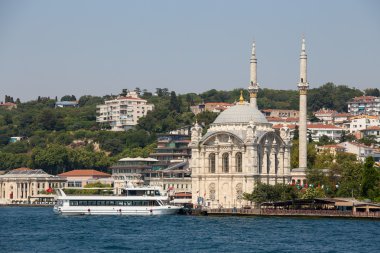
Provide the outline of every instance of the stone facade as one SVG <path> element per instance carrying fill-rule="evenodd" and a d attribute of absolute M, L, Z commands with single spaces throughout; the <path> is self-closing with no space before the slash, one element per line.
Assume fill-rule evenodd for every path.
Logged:
<path fill-rule="evenodd" d="M 53 189 L 56 188 L 61 188 L 65 185 L 66 180 L 53 175 L 50 175 L 39 169 L 19 168 L 0 176 L 0 204 L 10 204 L 14 203 L 21 204 L 31 204 L 41 202 L 53 202 L 55 195 Z"/>

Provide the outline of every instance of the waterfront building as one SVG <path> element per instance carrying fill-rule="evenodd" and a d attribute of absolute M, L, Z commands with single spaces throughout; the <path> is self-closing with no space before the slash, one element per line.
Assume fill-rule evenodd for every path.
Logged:
<path fill-rule="evenodd" d="M 110 174 L 95 170 L 91 169 L 82 169 L 80 170 L 73 170 L 59 174 L 58 175 L 58 176 L 66 181 L 65 187 L 74 188 L 81 188 L 85 186 L 90 183 L 100 182 L 101 183 L 108 184 L 112 184 L 114 180 L 111 180 L 111 176 Z"/>
<path fill-rule="evenodd" d="M 380 116 L 380 97 L 370 96 L 359 96 L 361 97 L 356 97 L 352 99 L 348 102 L 348 112 L 353 115 L 363 115 L 361 114 Z"/>
<path fill-rule="evenodd" d="M 196 115 L 202 112 L 206 111 L 219 113 L 227 109 L 232 106 L 233 106 L 233 104 L 224 102 L 210 102 L 206 103 L 203 103 L 193 106 L 190 107 L 190 110 Z"/>
<path fill-rule="evenodd" d="M 186 134 L 172 134 L 160 134 L 157 139 L 157 148 L 154 149 L 154 152 L 149 155 L 149 156 L 158 160 L 161 162 L 163 166 L 168 166 L 170 162 L 177 161 L 181 161 L 188 160 L 191 156 L 191 149 L 187 146 L 190 142 L 190 136 Z"/>
<path fill-rule="evenodd" d="M 105 105 L 97 105 L 97 118 L 96 120 L 98 123 L 109 124 L 109 125 L 113 131 L 122 131 L 130 129 L 137 124 L 139 119 L 144 116 L 150 111 L 154 109 L 152 104 L 148 104 L 146 100 L 139 98 L 136 92 L 129 92 L 124 96 L 120 96 L 115 99 L 105 101 Z"/>
<path fill-rule="evenodd" d="M 143 176 L 146 183 L 152 186 L 158 186 L 165 190 L 167 190 L 171 196 L 182 192 L 183 194 L 191 192 L 191 172 L 189 168 L 189 160 L 191 157 L 191 148 L 189 147 L 190 137 L 188 134 L 188 127 L 187 127 L 173 131 L 168 134 L 162 134 L 157 137 L 157 147 L 150 156 L 158 160 L 154 167 Z"/>
<path fill-rule="evenodd" d="M 129 185 L 132 186 L 141 186 L 145 184 L 144 177 L 145 174 L 153 169 L 158 160 L 150 157 L 146 158 L 139 157 L 133 158 L 126 157 L 119 160 L 116 164 L 111 166 L 110 168 L 112 172 L 112 177 L 114 181 L 114 187 L 117 193 L 121 193 L 122 189 Z"/>
<path fill-rule="evenodd" d="M 250 84 L 248 88 L 250 95 L 250 103 L 245 102 L 242 93 L 238 103 L 222 112 L 210 126 L 205 135 L 203 135 L 201 126 L 197 123 L 193 126 L 190 145 L 192 153 L 191 163 L 192 177 L 192 203 L 202 204 L 212 207 L 222 206 L 227 207 L 241 206 L 245 203 L 242 198 L 243 192 L 251 192 L 258 181 L 269 184 L 290 182 L 290 154 L 291 142 L 288 127 L 283 127 L 277 134 L 265 117 L 257 108 L 257 95 L 259 88 L 256 75 L 257 61 L 255 50 L 255 44 L 253 44 L 250 66 Z"/>
<path fill-rule="evenodd" d="M 54 188 L 60 188 L 65 185 L 66 179 L 60 178 L 60 177 L 48 174 L 41 169 L 19 168 L 10 171 L 6 174 L 0 175 L 0 204 L 10 204 L 14 203 L 21 204 L 46 203 L 54 201 Z"/>

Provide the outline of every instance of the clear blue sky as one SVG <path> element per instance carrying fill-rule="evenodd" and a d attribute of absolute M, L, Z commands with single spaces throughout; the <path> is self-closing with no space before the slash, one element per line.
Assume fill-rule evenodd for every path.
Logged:
<path fill-rule="evenodd" d="M 5 94 L 25 100 L 35 99 L 39 95 L 52 97 L 73 94 L 78 97 L 85 94 L 94 95 L 117 94 L 124 88 L 133 89 L 137 87 L 154 91 L 156 87 L 167 88 L 179 93 L 192 92 L 200 93 L 212 88 L 226 90 L 249 86 L 249 60 L 252 40 L 257 40 L 258 80 L 262 88 L 295 89 L 298 81 L 300 44 L 302 33 L 306 37 L 309 62 L 309 82 L 312 87 L 317 87 L 329 81 L 363 89 L 367 87 L 380 87 L 380 0 L 300 1 L 214 1 L 208 0 L 174 1 L 120 1 L 70 0 L 60 1 L 44 0 L 24 1 L 0 0 L 0 102 Z"/>

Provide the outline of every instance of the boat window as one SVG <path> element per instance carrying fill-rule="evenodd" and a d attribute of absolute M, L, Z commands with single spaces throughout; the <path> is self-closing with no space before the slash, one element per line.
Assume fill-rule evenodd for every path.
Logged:
<path fill-rule="evenodd" d="M 160 193 L 157 189 L 155 192 L 155 196 L 160 196 Z"/>
<path fill-rule="evenodd" d="M 78 201 L 70 201 L 70 206 L 78 206 Z"/>
<path fill-rule="evenodd" d="M 142 206 L 142 201 L 133 201 L 133 205 L 136 206 Z"/>
<path fill-rule="evenodd" d="M 124 202 L 123 204 L 123 201 L 116 201 L 116 205 L 121 206 L 123 206 Z"/>
<path fill-rule="evenodd" d="M 100 206 L 105 206 L 106 205 L 105 201 L 97 201 L 97 205 Z"/>
<path fill-rule="evenodd" d="M 124 201 L 124 205 L 128 206 L 132 206 L 132 201 Z"/>

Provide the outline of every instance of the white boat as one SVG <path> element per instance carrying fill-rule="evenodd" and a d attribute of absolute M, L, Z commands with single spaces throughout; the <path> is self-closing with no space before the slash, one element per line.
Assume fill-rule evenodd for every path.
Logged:
<path fill-rule="evenodd" d="M 145 187 L 133 188 L 135 187 L 128 187 L 122 190 L 122 195 L 112 195 L 108 196 L 102 195 L 66 195 L 62 189 L 57 189 L 57 202 L 53 209 L 55 213 L 65 215 L 152 215 L 175 214 L 181 209 L 181 207 L 170 205 L 168 201 L 168 196 L 161 195 L 159 188 Z"/>

